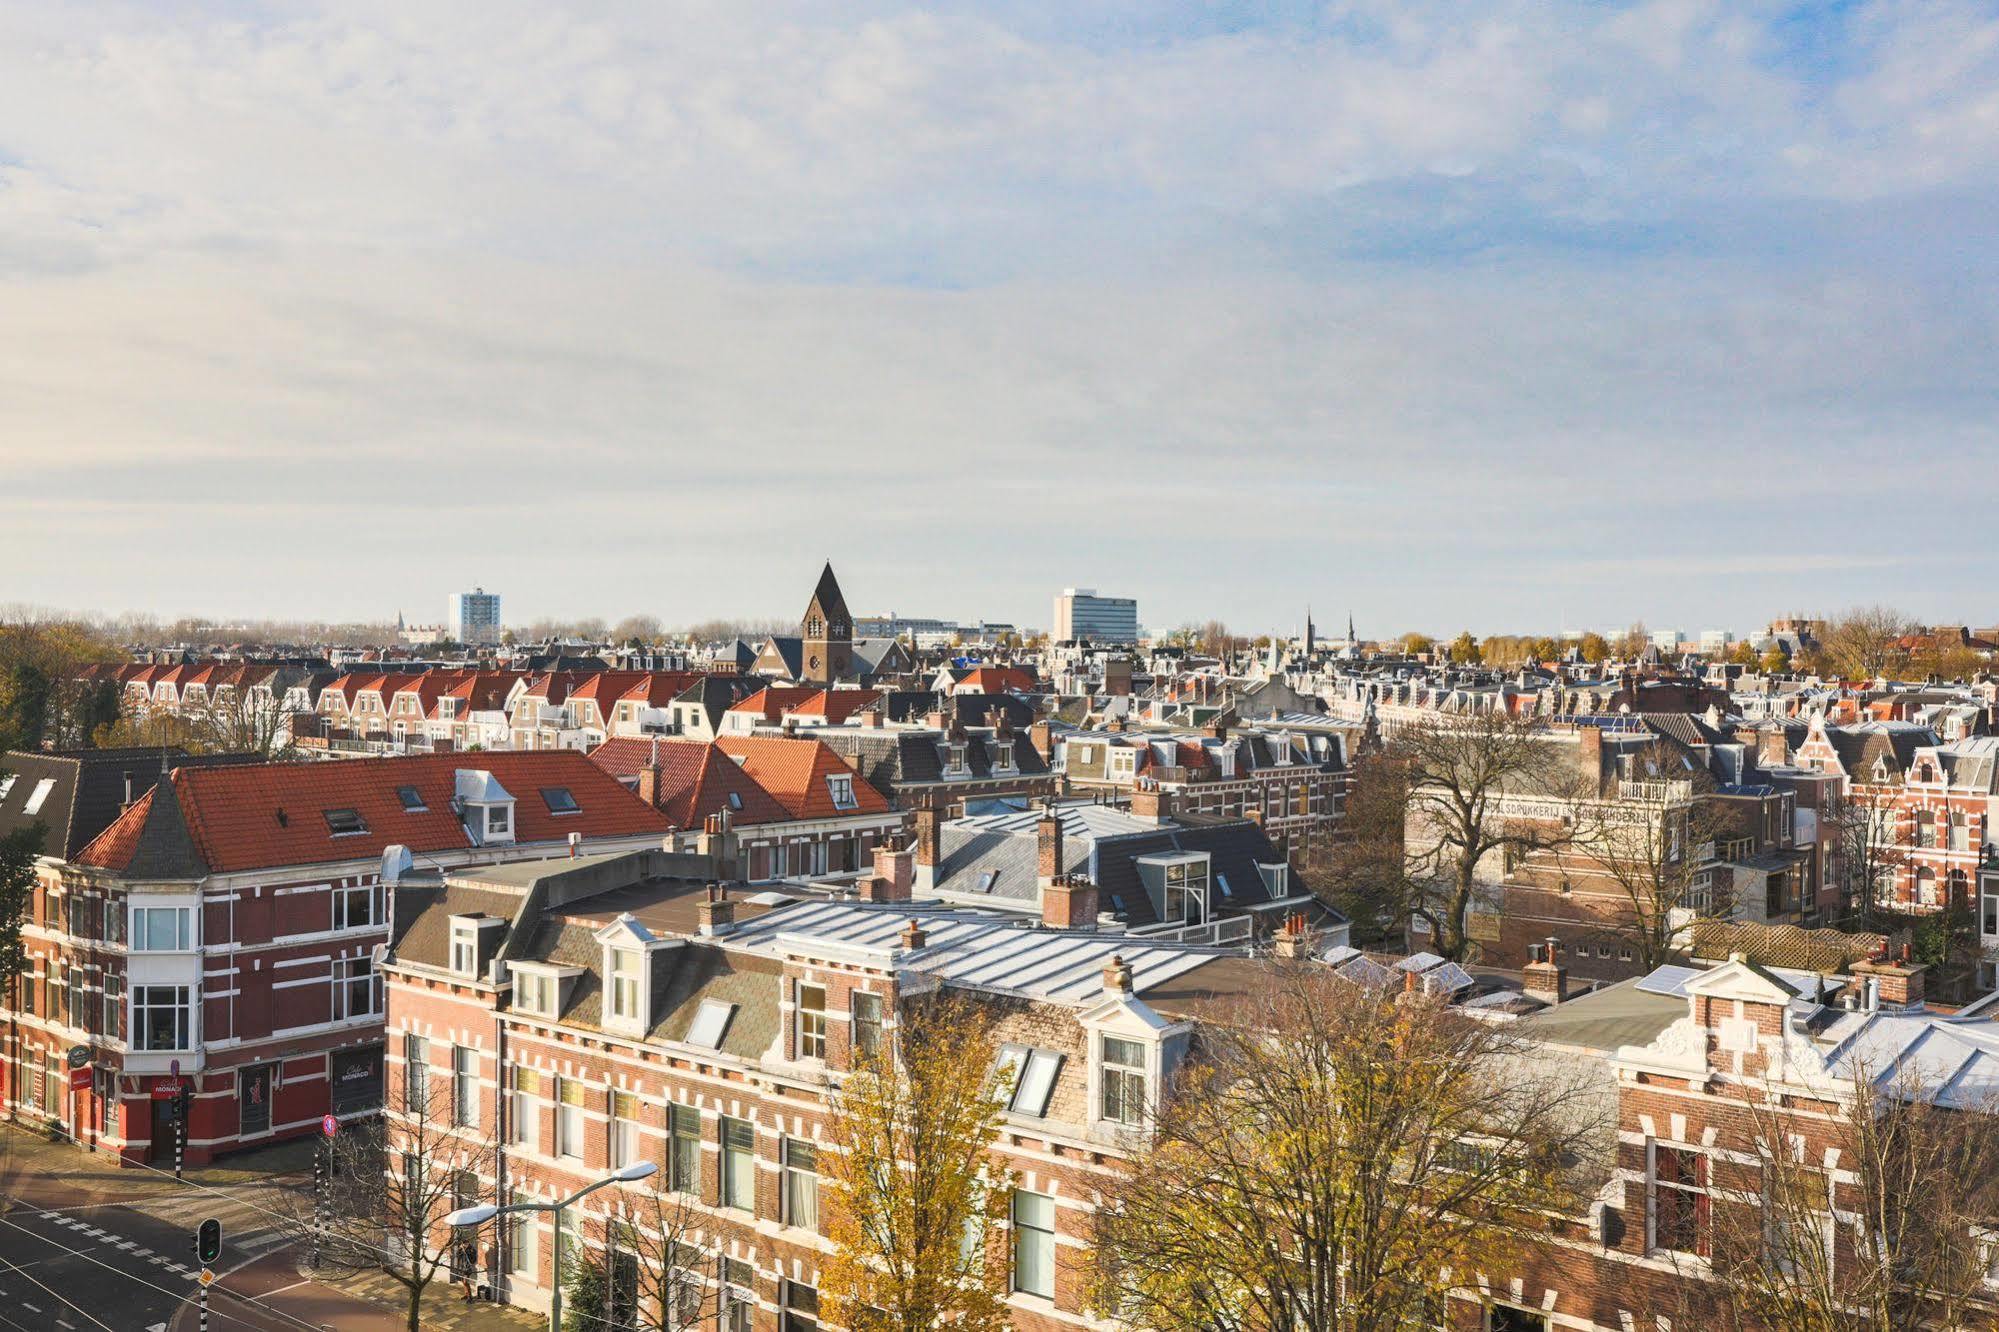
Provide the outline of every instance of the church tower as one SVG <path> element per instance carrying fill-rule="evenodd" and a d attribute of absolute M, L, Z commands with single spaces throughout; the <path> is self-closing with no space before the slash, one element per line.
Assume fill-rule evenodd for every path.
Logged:
<path fill-rule="evenodd" d="M 823 685 L 850 678 L 853 673 L 851 617 L 829 561 L 825 566 L 801 624 L 801 671 L 804 682 Z"/>

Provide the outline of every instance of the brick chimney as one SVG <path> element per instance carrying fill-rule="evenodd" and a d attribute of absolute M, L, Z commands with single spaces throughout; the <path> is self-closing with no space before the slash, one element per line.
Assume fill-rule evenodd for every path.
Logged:
<path fill-rule="evenodd" d="M 1133 992 L 1134 982 L 1132 967 L 1119 955 L 1114 955 L 1103 969 L 1103 988 L 1108 995 L 1130 996 Z"/>
<path fill-rule="evenodd" d="M 927 933 L 916 919 L 910 919 L 899 936 L 900 945 L 907 951 L 914 952 L 926 947 L 927 942 Z"/>
<path fill-rule="evenodd" d="M 1762 764 L 1772 766 L 1785 765 L 1788 761 L 1788 736 L 1780 727 L 1759 733 L 1761 741 L 1759 759 Z"/>
<path fill-rule="evenodd" d="M 1880 1006 L 1885 1008 L 1920 1007 L 1925 1001 L 1925 965 L 1911 961 L 1909 945 L 1903 944 L 1900 956 L 1869 959 L 1854 963 L 1848 969 L 1853 976 L 1874 980 Z"/>
<path fill-rule="evenodd" d="M 1172 795 L 1159 787 L 1158 783 L 1148 778 L 1140 780 L 1134 789 L 1131 799 L 1130 811 L 1134 817 L 1147 820 L 1157 824 L 1166 822 L 1170 817 L 1172 806 Z"/>
<path fill-rule="evenodd" d="M 660 767 L 660 746 L 654 746 L 652 753 L 652 761 L 638 771 L 638 797 L 657 810 L 660 806 L 660 781 L 666 774 Z"/>
<path fill-rule="evenodd" d="M 697 853 L 708 859 L 713 871 L 720 878 L 734 878 L 737 864 L 737 841 L 728 811 L 723 810 L 707 815 L 704 819 L 697 845 Z"/>
<path fill-rule="evenodd" d="M 919 808 L 911 812 L 910 821 L 912 834 L 916 887 L 928 892 L 934 885 L 936 868 L 941 858 L 941 812 L 933 808 Z"/>
<path fill-rule="evenodd" d="M 1063 825 L 1059 816 L 1051 809 L 1043 813 L 1036 826 L 1037 846 L 1037 879 L 1044 892 L 1049 884 L 1065 872 L 1063 837 Z"/>
<path fill-rule="evenodd" d="M 1028 730 L 1029 743 L 1044 761 L 1052 761 L 1052 745 L 1051 724 L 1044 719 L 1033 723 Z"/>
<path fill-rule="evenodd" d="M 863 901 L 906 903 L 912 899 L 915 873 L 915 852 L 894 839 L 876 845 L 873 850 L 873 875 L 862 882 L 859 892 Z"/>
<path fill-rule="evenodd" d="M 699 904 L 698 915 L 699 933 L 704 936 L 712 936 L 727 933 L 734 926 L 734 903 L 728 899 L 726 885 L 710 881 L 706 887 L 706 899 Z"/>
<path fill-rule="evenodd" d="M 1595 726 L 1585 726 L 1578 729 L 1579 743 L 1577 762 L 1578 773 L 1585 779 L 1600 786 L 1603 773 L 1603 739 L 1601 730 Z"/>
<path fill-rule="evenodd" d="M 1523 968 L 1523 992 L 1529 996 L 1553 1004 L 1565 1003 L 1567 996 L 1566 969 L 1555 961 L 1558 940 L 1551 937 L 1543 942 L 1531 945 L 1532 960 Z"/>
<path fill-rule="evenodd" d="M 1094 931 L 1097 923 L 1099 896 L 1096 885 L 1087 876 L 1062 874 L 1042 883 L 1040 890 L 1041 916 L 1044 924 L 1055 929 Z"/>
<path fill-rule="evenodd" d="M 1275 956 L 1282 959 L 1295 959 L 1309 955 L 1310 934 L 1305 915 L 1301 912 L 1294 912 L 1286 918 L 1274 935 L 1273 950 Z"/>
<path fill-rule="evenodd" d="M 922 720 L 925 727 L 937 730 L 946 730 L 949 724 L 949 719 L 943 710 L 933 708 L 925 713 Z"/>

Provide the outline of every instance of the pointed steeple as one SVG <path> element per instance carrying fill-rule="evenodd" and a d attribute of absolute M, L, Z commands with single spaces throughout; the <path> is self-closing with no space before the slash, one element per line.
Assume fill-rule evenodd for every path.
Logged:
<path fill-rule="evenodd" d="M 806 682 L 824 684 L 847 678 L 851 670 L 852 626 L 851 616 L 829 561 L 825 565 L 801 625 L 802 653 L 801 672 Z"/>

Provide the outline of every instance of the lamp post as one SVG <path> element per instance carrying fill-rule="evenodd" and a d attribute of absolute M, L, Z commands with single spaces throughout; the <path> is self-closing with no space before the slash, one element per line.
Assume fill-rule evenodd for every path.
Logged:
<path fill-rule="evenodd" d="M 553 1213 L 552 1242 L 552 1275 L 549 1332 L 561 1332 L 561 1279 L 562 1216 L 564 1209 L 591 1193 L 613 1184 L 634 1182 L 649 1176 L 657 1170 L 657 1162 L 642 1161 L 622 1168 L 554 1203 L 517 1203 L 504 1206 L 481 1204 L 452 1211 L 443 1220 L 452 1228 L 476 1228 L 499 1216 L 528 1211 Z"/>

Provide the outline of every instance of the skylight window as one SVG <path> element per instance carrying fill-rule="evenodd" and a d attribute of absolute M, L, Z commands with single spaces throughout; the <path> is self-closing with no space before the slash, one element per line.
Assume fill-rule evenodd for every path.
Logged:
<path fill-rule="evenodd" d="M 733 791 L 727 792 L 727 803 L 732 811 L 741 811 L 743 808 L 743 803 L 739 792 Z"/>
<path fill-rule="evenodd" d="M 357 811 L 351 808 L 327 809 L 322 813 L 333 836 L 357 835 L 366 833 L 368 829 L 366 823 Z"/>
<path fill-rule="evenodd" d="M 541 788 L 541 795 L 550 813 L 554 815 L 573 814 L 579 812 L 579 807 L 571 791 L 564 787 Z"/>
<path fill-rule="evenodd" d="M 710 999 L 703 1001 L 687 1034 L 686 1043 L 710 1049 L 719 1049 L 736 1008 L 735 1004 Z"/>
<path fill-rule="evenodd" d="M 1060 1053 L 1013 1043 L 1002 1045 L 995 1062 L 994 1079 L 994 1097 L 1004 1100 L 1009 1111 L 1026 1116 L 1039 1118 L 1045 1115 L 1064 1056 Z"/>
<path fill-rule="evenodd" d="M 409 785 L 404 785 L 397 788 L 397 794 L 404 812 L 425 812 L 428 807 L 423 797 L 416 787 Z"/>
<path fill-rule="evenodd" d="M 23 811 L 26 815 L 38 815 L 56 783 L 54 778 L 43 778 L 38 781 L 28 798 Z"/>
<path fill-rule="evenodd" d="M 990 893 L 995 885 L 998 874 L 997 870 L 988 869 L 982 872 L 977 883 L 977 891 L 981 893 Z"/>

